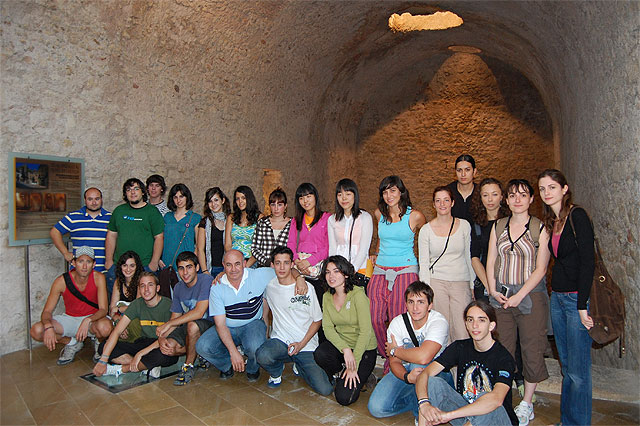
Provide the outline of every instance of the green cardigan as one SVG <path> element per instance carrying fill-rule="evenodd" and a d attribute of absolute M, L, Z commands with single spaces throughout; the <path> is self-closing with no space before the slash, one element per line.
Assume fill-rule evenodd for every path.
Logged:
<path fill-rule="evenodd" d="M 362 287 L 355 286 L 346 296 L 346 300 L 340 311 L 336 310 L 330 291 L 325 292 L 323 296 L 323 316 L 322 325 L 326 338 L 340 351 L 347 347 L 352 349 L 358 367 L 364 351 L 377 348 L 377 341 L 372 327 L 369 300 Z"/>

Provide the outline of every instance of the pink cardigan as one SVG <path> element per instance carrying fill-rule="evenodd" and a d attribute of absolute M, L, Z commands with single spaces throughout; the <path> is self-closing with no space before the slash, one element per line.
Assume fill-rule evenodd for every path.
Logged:
<path fill-rule="evenodd" d="M 298 233 L 296 219 L 292 218 L 288 241 L 288 247 L 294 252 L 294 260 L 298 259 L 298 252 L 312 254 L 308 259 L 310 265 L 315 265 L 328 257 L 329 247 L 327 226 L 330 213 L 324 212 L 319 221 L 309 230 L 305 224 L 301 227 L 299 244 L 296 248 Z"/>

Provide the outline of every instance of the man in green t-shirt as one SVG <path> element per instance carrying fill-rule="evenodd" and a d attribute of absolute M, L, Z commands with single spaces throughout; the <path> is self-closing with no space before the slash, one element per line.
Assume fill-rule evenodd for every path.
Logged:
<path fill-rule="evenodd" d="M 115 269 L 114 265 L 123 253 L 132 249 L 138 254 L 146 270 L 157 271 L 159 262 L 163 249 L 163 242 L 164 220 L 157 208 L 147 203 L 147 194 L 144 184 L 138 178 L 130 178 L 123 184 L 123 198 L 125 202 L 114 209 L 108 225 L 105 246 L 105 264 L 108 292 L 111 293 L 115 279 Z"/>
<path fill-rule="evenodd" d="M 152 272 L 143 272 L 140 277 L 138 286 L 140 297 L 131 302 L 124 314 L 110 335 L 107 341 L 102 343 L 98 349 L 101 356 L 93 370 L 95 376 L 110 375 L 118 376 L 122 373 L 148 370 L 151 377 L 159 377 L 160 367 L 174 365 L 178 360 L 178 356 L 167 356 L 160 351 L 156 333 L 157 327 L 162 325 L 170 319 L 171 300 L 158 294 L 159 287 L 157 278 Z M 139 319 L 142 330 L 142 336 L 132 343 L 117 340 L 133 319 Z"/>

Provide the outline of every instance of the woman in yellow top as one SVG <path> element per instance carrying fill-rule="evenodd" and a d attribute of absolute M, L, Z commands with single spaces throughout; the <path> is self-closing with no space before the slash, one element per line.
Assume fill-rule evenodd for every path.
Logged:
<path fill-rule="evenodd" d="M 362 287 L 355 286 L 355 269 L 343 256 L 329 256 L 324 264 L 321 275 L 324 279 L 327 290 L 323 296 L 323 317 L 322 326 L 327 340 L 320 344 L 314 352 L 315 361 L 327 374 L 331 381 L 336 373 L 340 373 L 335 380 L 335 396 L 338 403 L 345 406 L 356 402 L 364 384 L 371 375 L 376 363 L 376 351 L 377 343 L 371 323 L 369 300 Z"/>

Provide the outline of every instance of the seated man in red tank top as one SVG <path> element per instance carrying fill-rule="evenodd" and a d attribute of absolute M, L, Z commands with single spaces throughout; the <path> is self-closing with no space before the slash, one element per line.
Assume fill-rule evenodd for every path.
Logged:
<path fill-rule="evenodd" d="M 31 337 L 38 341 L 42 341 L 49 350 L 54 351 L 57 342 L 65 344 L 57 361 L 57 365 L 66 365 L 73 361 L 76 354 L 82 349 L 84 340 L 89 336 L 93 340 L 95 352 L 100 341 L 108 337 L 112 329 L 111 321 L 106 316 L 108 309 L 108 301 L 105 278 L 102 273 L 94 271 L 95 259 L 94 250 L 86 245 L 76 249 L 75 256 L 71 262 L 74 267 L 72 271 L 63 274 L 55 279 L 41 315 L 41 320 L 32 326 L 30 332 Z M 64 301 L 65 313 L 58 315 L 52 314 L 61 296 Z"/>

